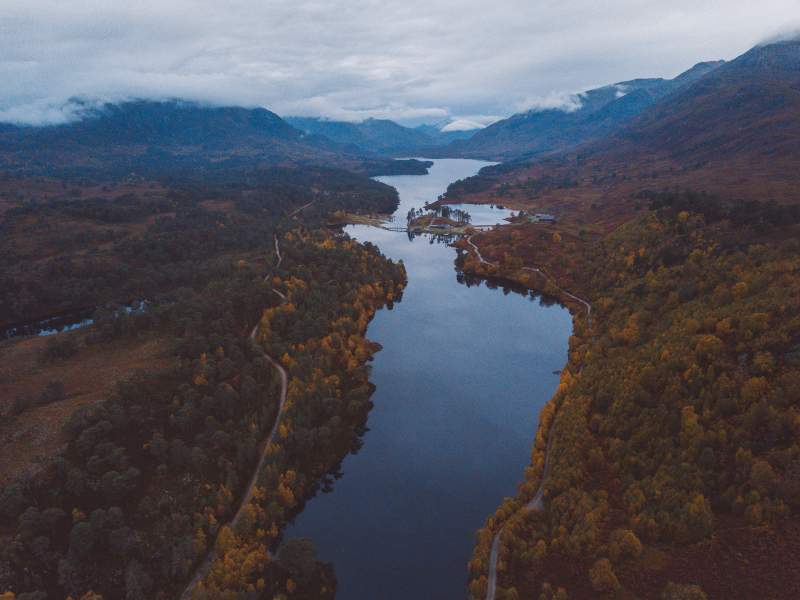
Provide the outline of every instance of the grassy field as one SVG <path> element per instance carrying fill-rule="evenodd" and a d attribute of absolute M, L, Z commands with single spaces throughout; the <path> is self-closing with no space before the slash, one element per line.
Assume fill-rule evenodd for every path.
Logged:
<path fill-rule="evenodd" d="M 79 347 L 76 353 L 66 358 L 48 358 L 47 351 L 48 337 L 28 337 L 9 340 L 0 343 L 0 413 L 3 417 L 0 427 L 0 443 L 4 449 L 0 456 L 0 484 L 5 484 L 36 470 L 37 466 L 59 452 L 63 445 L 62 426 L 77 409 L 103 401 L 118 382 L 133 375 L 138 369 L 156 369 L 167 366 L 170 360 L 164 341 L 155 336 L 134 339 L 125 338 L 88 346 L 81 344 L 85 332 L 58 333 L 59 338 L 72 337 Z"/>

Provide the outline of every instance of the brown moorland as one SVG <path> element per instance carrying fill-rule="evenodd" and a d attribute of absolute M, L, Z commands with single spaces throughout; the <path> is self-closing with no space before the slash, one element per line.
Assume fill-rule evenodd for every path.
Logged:
<path fill-rule="evenodd" d="M 125 338 L 87 346 L 82 343 L 84 336 L 81 332 L 59 333 L 60 339 L 66 336 L 74 338 L 78 349 L 72 356 L 61 358 L 47 358 L 46 353 L 48 337 L 29 337 L 7 340 L 0 343 L 0 412 L 3 416 L 3 422 L 0 426 L 0 443 L 4 449 L 0 456 L 0 484 L 5 484 L 31 474 L 46 460 L 62 451 L 67 439 L 62 430 L 63 425 L 77 409 L 103 401 L 120 381 L 131 376 L 139 369 L 155 370 L 167 367 L 171 361 L 165 341 L 153 335 L 135 339 Z M 54 402 L 38 405 L 38 400 L 53 381 L 64 388 Z M 32 406 L 16 415 L 14 403 L 23 398 L 30 399 Z"/>

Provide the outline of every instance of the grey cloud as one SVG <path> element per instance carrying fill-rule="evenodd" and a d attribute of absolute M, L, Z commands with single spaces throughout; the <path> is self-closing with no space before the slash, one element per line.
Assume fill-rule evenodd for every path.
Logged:
<path fill-rule="evenodd" d="M 551 109 L 561 110 L 565 112 L 573 112 L 581 108 L 583 102 L 581 93 L 574 93 L 552 92 L 544 96 L 528 97 L 521 102 L 516 103 L 515 107 L 517 111 L 537 111 Z"/>
<path fill-rule="evenodd" d="M 0 6 L 0 120 L 32 123 L 59 122 L 80 116 L 68 100 L 74 96 L 112 100 L 138 97 L 191 99 L 213 103 L 265 106 L 282 114 L 317 115 L 354 121 L 368 117 L 387 117 L 409 122 L 435 121 L 450 117 L 482 124 L 490 116 L 538 106 L 574 104 L 576 91 L 639 76 L 672 76 L 701 60 L 733 57 L 800 16 L 795 0 L 763 0 L 756 5 L 748 0 L 675 0 L 669 2 L 646 0 L 496 0 L 409 0 L 402 2 L 367 0 L 139 0 L 4 0 Z"/>

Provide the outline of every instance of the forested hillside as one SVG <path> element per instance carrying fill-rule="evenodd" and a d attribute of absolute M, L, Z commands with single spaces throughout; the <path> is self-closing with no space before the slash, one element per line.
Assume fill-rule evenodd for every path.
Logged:
<path fill-rule="evenodd" d="M 241 182 L 226 181 L 169 188 L 140 181 L 83 187 L 46 180 L 5 180 L 2 320 L 6 324 L 75 308 L 96 307 L 94 325 L 82 332 L 58 335 L 40 359 L 40 367 L 50 370 L 95 346 L 119 353 L 154 338 L 172 357 L 119 382 L 106 399 L 97 402 L 57 381 L 39 397 L 3 398 L 2 412 L 11 423 L 39 414 L 42 405 L 65 406 L 61 448 L 21 479 L 0 488 L 0 587 L 23 599 L 100 597 L 148 600 L 178 596 L 207 556 L 240 566 L 221 575 L 213 567 L 203 585 L 210 589 L 245 590 L 252 586 L 276 591 L 292 588 L 298 597 L 314 598 L 335 593 L 332 567 L 318 564 L 301 543 L 287 543 L 275 560 L 260 560 L 279 547 L 282 528 L 307 499 L 331 483 L 342 457 L 359 446 L 370 405 L 366 363 L 376 349 L 364 337 L 366 325 L 377 309 L 400 298 L 405 279 L 403 267 L 387 261 L 377 250 L 321 228 L 335 211 L 391 212 L 397 206 L 396 190 L 358 175 L 329 169 L 270 169 Z M 269 453 L 254 496 L 253 517 L 228 527 L 264 452 Z M 290 377 L 287 403 L 280 411 L 281 377 L 267 356 L 281 360 Z M 141 310 L 114 309 L 133 300 L 147 300 Z M 277 440 L 264 448 L 265 437 L 276 426 Z M 82 373 L 81 378 L 114 377 L 113 373 Z M 18 340 L 8 340 L 0 350 L 13 353 Z M 259 336 L 249 335 L 259 321 Z"/>
<path fill-rule="evenodd" d="M 510 225 L 470 236 L 459 264 L 466 273 L 508 279 L 558 297 L 573 309 L 576 327 L 559 389 L 542 413 L 531 464 L 515 498 L 506 500 L 481 531 L 470 568 L 472 597 L 521 598 L 790 598 L 800 594 L 796 574 L 800 536 L 799 505 L 800 299 L 800 200 L 796 192 L 798 85 L 800 45 L 796 40 L 760 45 L 653 104 L 627 127 L 575 150 L 541 159 L 486 168 L 479 176 L 452 184 L 443 201 L 501 203 L 530 213 L 556 214 L 556 224 L 537 223 L 522 214 Z"/>
<path fill-rule="evenodd" d="M 335 142 L 353 147 L 365 152 L 371 152 L 394 155 L 409 153 L 413 154 L 426 148 L 439 144 L 440 140 L 423 131 L 405 127 L 387 119 L 368 119 L 358 123 L 335 121 L 306 117 L 287 117 L 287 123 L 309 134 L 323 136 Z"/>
<path fill-rule="evenodd" d="M 517 497 L 505 501 L 480 533 L 471 569 L 473 598 L 484 598 L 490 547 L 495 533 L 503 527 L 498 564 L 498 598 L 634 597 L 695 598 L 786 598 L 797 594 L 795 549 L 800 541 L 800 452 L 797 409 L 800 398 L 800 247 L 797 242 L 800 209 L 760 203 L 745 204 L 694 193 L 650 193 L 647 212 L 602 237 L 572 232 L 568 225 L 547 233 L 551 244 L 528 244 L 526 240 L 541 237 L 543 225 L 531 224 L 475 237 L 488 265 L 469 253 L 461 267 L 469 273 L 504 277 L 556 295 L 574 307 L 577 325 L 558 391 L 543 411 L 531 463 Z M 543 481 L 544 511 L 525 507 Z M 561 286 L 591 302 L 591 320 Z M 547 277 L 522 267 L 542 268 Z M 550 464 L 543 479 L 545 454 Z"/>
<path fill-rule="evenodd" d="M 366 327 L 376 309 L 399 298 L 406 278 L 403 269 L 385 261 L 373 246 L 361 247 L 351 241 L 337 241 L 327 236 L 296 236 L 290 232 L 287 237 L 289 251 L 281 274 L 275 274 L 271 283 L 286 291 L 284 304 L 264 311 L 257 336 L 270 355 L 279 357 L 289 376 L 287 406 L 279 427 L 277 440 L 270 444 L 268 465 L 260 475 L 253 499 L 246 508 L 245 517 L 234 527 L 220 529 L 209 572 L 190 596 L 194 598 L 237 597 L 251 589 L 289 592 L 293 598 L 334 598 L 335 581 L 330 568 L 315 566 L 307 542 L 290 541 L 279 549 L 276 561 L 268 552 L 280 540 L 282 528 L 321 487 L 332 485 L 340 460 L 350 451 L 359 448 L 366 425 L 372 389 L 365 364 L 377 348 L 364 338 Z"/>
<path fill-rule="evenodd" d="M 388 186 L 345 171 L 321 168 L 309 169 L 271 168 L 242 181 L 233 176 L 168 188 L 157 184 L 81 186 L 77 184 L 54 186 L 47 181 L 10 181 L 22 190 L 5 194 L 5 211 L 0 227 L 0 328 L 16 323 L 113 302 L 122 304 L 141 299 L 153 300 L 199 282 L 237 252 L 251 252 L 268 244 L 273 230 L 285 226 L 288 215 L 302 206 L 305 223 L 321 223 L 333 210 L 391 212 L 397 204 L 396 192 Z"/>
<path fill-rule="evenodd" d="M 75 121 L 56 125 L 28 126 L 0 123 L 0 167 L 3 171 L 26 176 L 54 176 L 109 181 L 133 174 L 150 178 L 210 178 L 256 171 L 275 166 L 315 166 L 336 167 L 369 174 L 396 172 L 398 166 L 371 151 L 337 143 L 323 136 L 308 136 L 265 108 L 246 108 L 234 106 L 212 106 L 182 101 L 131 100 L 126 102 L 97 105 L 84 101 Z M 417 173 L 425 173 L 424 169 L 412 162 L 398 165 Z"/>

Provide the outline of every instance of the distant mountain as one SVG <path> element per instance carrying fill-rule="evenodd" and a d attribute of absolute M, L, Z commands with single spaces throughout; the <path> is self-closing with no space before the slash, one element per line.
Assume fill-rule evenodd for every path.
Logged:
<path fill-rule="evenodd" d="M 263 108 L 211 107 L 189 102 L 175 101 L 161 102 L 139 100 L 96 107 L 86 106 L 81 120 L 63 125 L 39 127 L 0 125 L 0 169 L 30 174 L 103 174 L 111 176 L 132 171 L 149 174 L 204 169 L 216 170 L 264 165 L 322 165 L 369 171 L 386 160 L 353 147 L 346 147 L 322 136 L 307 134 L 293 127 L 274 113 Z"/>
<path fill-rule="evenodd" d="M 604 143 L 598 145 L 591 151 L 621 155 L 646 149 L 685 162 L 723 159 L 728 161 L 736 155 L 755 156 L 765 153 L 775 158 L 788 155 L 800 157 L 800 41 L 790 41 L 756 47 L 669 97 L 668 101 L 658 103 L 628 127 Z"/>
<path fill-rule="evenodd" d="M 471 138 L 480 129 L 458 130 L 444 130 L 448 123 L 446 122 L 435 125 L 424 124 L 414 128 L 429 136 L 435 145 L 444 145 L 457 140 L 462 140 Z"/>
<path fill-rule="evenodd" d="M 445 132 L 435 125 L 424 125 L 414 128 L 405 127 L 391 120 L 379 119 L 368 119 L 359 123 L 335 121 L 312 117 L 286 117 L 286 121 L 291 125 L 309 134 L 321 135 L 337 143 L 351 146 L 363 151 L 395 156 L 425 153 L 427 149 L 438 146 L 442 146 L 454 140 L 469 137 L 474 132 Z"/>
<path fill-rule="evenodd" d="M 286 121 L 298 129 L 310 134 L 321 135 L 337 143 L 351 145 L 362 151 L 386 154 L 393 154 L 404 153 L 431 145 L 432 141 L 427 135 L 414 129 L 404 127 L 390 120 L 380 119 L 368 119 L 359 123 L 342 122 L 310 117 L 287 117 Z"/>
<path fill-rule="evenodd" d="M 719 67 L 724 61 L 700 63 L 671 80 L 656 78 L 625 81 L 584 92 L 575 98 L 575 106 L 562 109 L 537 109 L 518 114 L 497 122 L 479 131 L 467 140 L 453 142 L 444 151 L 445 155 L 500 160 L 510 160 L 564 150 L 609 134 L 629 122 L 644 110 L 662 98 L 688 85 Z"/>
<path fill-rule="evenodd" d="M 787 41 L 754 47 L 739 57 L 700 76 L 687 72 L 689 83 L 660 98 L 607 136 L 566 151 L 523 161 L 511 162 L 484 170 L 478 177 L 461 183 L 452 190 L 453 195 L 475 192 L 493 194 L 500 193 L 536 201 L 562 200 L 600 202 L 629 198 L 641 191 L 676 187 L 708 192 L 734 198 L 799 202 L 800 176 L 800 41 Z M 608 105 L 599 111 L 606 114 L 612 106 Z"/>
<path fill-rule="evenodd" d="M 581 152 L 581 161 L 597 164 L 605 172 L 635 171 L 641 173 L 663 174 L 679 184 L 721 193 L 733 193 L 739 197 L 768 198 L 795 202 L 800 200 L 797 191 L 800 181 L 800 41 L 788 41 L 756 47 L 654 105 L 629 125 L 608 138 L 589 145 Z"/>

